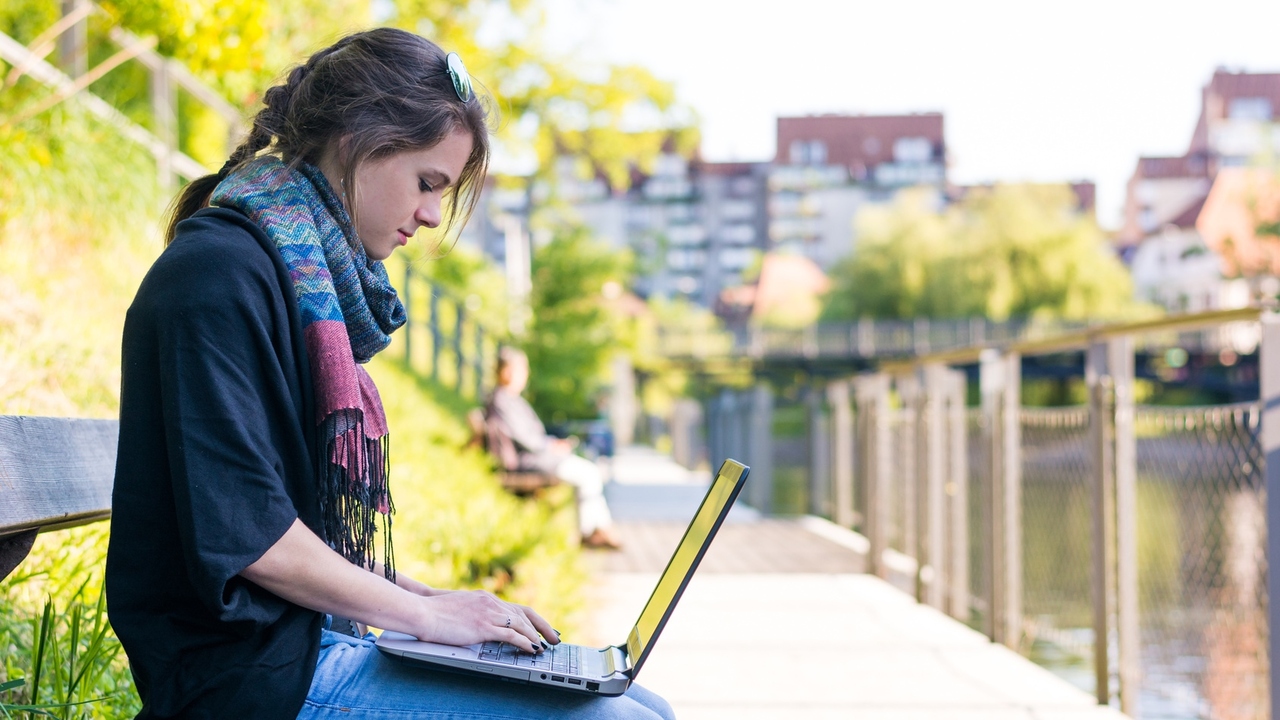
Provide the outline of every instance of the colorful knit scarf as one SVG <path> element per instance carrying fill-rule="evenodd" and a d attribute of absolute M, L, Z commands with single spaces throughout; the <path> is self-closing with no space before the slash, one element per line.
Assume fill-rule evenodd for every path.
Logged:
<path fill-rule="evenodd" d="M 350 217 L 320 169 L 305 163 L 292 171 L 276 157 L 264 156 L 236 168 L 215 188 L 210 204 L 239 210 L 257 224 L 275 244 L 290 271 L 298 303 L 313 383 L 319 439 L 316 463 L 323 526 L 328 544 L 351 562 L 372 568 L 378 517 L 382 517 L 386 577 L 395 578 L 390 528 L 393 507 L 387 482 L 389 472 L 386 417 L 377 389 L 362 365 L 390 343 L 389 334 L 406 322 L 406 314 L 382 263 L 370 260 L 356 235 Z"/>

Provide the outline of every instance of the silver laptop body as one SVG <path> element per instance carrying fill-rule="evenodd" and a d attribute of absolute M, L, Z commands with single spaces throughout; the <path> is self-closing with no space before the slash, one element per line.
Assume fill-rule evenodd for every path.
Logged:
<path fill-rule="evenodd" d="M 376 644 L 379 650 L 393 658 L 423 667 L 522 682 L 599 695 L 621 695 L 635 678 L 670 616 L 676 604 L 742 488 L 749 471 L 747 466 L 729 458 L 721 467 L 625 643 L 604 648 L 593 648 L 562 643 L 539 655 L 516 652 L 513 646 L 503 643 L 486 643 L 460 647 L 420 641 L 408 635 L 387 631 L 382 633 Z"/>

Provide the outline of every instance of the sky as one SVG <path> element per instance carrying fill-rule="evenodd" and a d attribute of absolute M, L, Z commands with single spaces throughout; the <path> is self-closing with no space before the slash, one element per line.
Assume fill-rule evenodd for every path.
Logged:
<path fill-rule="evenodd" d="M 679 100 L 693 108 L 701 120 L 703 158 L 714 161 L 773 159 L 777 117 L 827 113 L 883 114 L 938 111 L 944 113 L 951 180 L 956 183 L 1093 180 L 1098 185 L 1098 219 L 1107 228 L 1118 224 L 1125 186 L 1139 155 L 1179 155 L 1185 152 L 1198 115 L 1201 89 L 1217 67 L 1256 72 L 1280 72 L 1280 0 L 1142 1 L 883 0 L 876 3 L 828 0 L 548 0 L 548 45 L 591 64 L 637 64 L 674 83 Z"/>

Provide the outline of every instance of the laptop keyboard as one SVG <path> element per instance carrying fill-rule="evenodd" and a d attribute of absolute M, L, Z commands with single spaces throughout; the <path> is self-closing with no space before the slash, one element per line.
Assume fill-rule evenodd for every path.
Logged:
<path fill-rule="evenodd" d="M 540 654 L 534 655 L 520 651 L 513 645 L 504 642 L 490 641 L 482 644 L 480 651 L 480 659 L 494 661 L 522 667 L 529 667 L 570 674 L 579 673 L 579 654 L 580 646 L 565 644 L 554 645 Z"/>

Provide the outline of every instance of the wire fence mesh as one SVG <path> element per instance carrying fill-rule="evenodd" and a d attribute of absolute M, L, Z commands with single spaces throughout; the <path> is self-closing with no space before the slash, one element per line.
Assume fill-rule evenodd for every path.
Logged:
<path fill-rule="evenodd" d="M 1258 432 L 1261 407 L 1255 402 L 1228 406 L 1184 408 L 1139 408 L 1136 414 L 1138 488 L 1139 597 L 1142 669 L 1140 711 L 1142 718 L 1204 717 L 1257 720 L 1269 716 L 1267 638 L 1266 535 L 1263 461 Z"/>
<path fill-rule="evenodd" d="M 1091 480 L 1094 472 L 1089 440 L 1089 417 L 1087 407 L 1021 409 L 1023 564 L 1023 631 L 1020 649 L 1038 662 L 1052 666 L 1058 673 L 1089 692 L 1094 690 L 1091 584 L 1092 550 Z"/>

